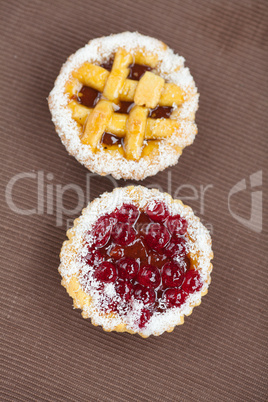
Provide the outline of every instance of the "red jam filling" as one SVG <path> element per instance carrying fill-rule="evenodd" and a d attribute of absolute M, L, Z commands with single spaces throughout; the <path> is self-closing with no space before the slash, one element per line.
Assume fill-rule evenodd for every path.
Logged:
<path fill-rule="evenodd" d="M 110 146 L 115 145 L 119 145 L 123 146 L 123 138 L 120 138 L 113 134 L 108 132 L 104 132 L 101 139 L 101 143 L 104 143 L 102 144 Z"/>
<path fill-rule="evenodd" d="M 100 100 L 101 94 L 100 92 L 95 89 L 91 88 L 92 87 L 83 86 L 80 90 L 76 99 L 78 102 L 79 103 L 87 107 L 91 108 L 95 107 L 99 100 Z"/>
<path fill-rule="evenodd" d="M 100 65 L 100 66 L 108 71 L 111 71 L 113 66 L 114 59 L 112 58 L 108 60 Z"/>
<path fill-rule="evenodd" d="M 157 106 L 156 108 L 152 109 L 149 110 L 149 111 L 148 117 L 155 119 L 164 118 L 169 118 L 172 112 L 173 108 L 168 106 Z"/>
<path fill-rule="evenodd" d="M 99 307 L 106 312 L 114 311 L 126 315 L 131 309 L 131 304 L 134 299 L 141 301 L 144 305 L 137 323 L 140 328 L 144 328 L 154 312 L 163 312 L 170 308 L 181 306 L 190 294 L 200 290 L 203 284 L 198 271 L 191 268 L 190 260 L 187 254 L 186 239 L 187 221 L 179 215 L 170 215 L 167 207 L 163 202 L 155 201 L 148 204 L 146 210 L 140 211 L 135 205 L 125 204 L 110 214 L 106 214 L 98 219 L 90 233 L 93 238 L 93 245 L 88 246 L 88 254 L 82 259 L 94 270 L 93 278 L 99 282 L 98 290 L 103 289 L 103 284 L 114 283 L 117 297 L 112 299 L 107 297 L 104 304 Z M 85 281 L 89 280 L 87 275 L 84 275 Z"/>
<path fill-rule="evenodd" d="M 130 66 L 129 67 L 130 71 L 128 77 L 126 78 L 130 79 L 139 81 L 138 80 L 144 75 L 146 71 L 150 71 L 153 69 L 150 67 L 145 65 L 135 64 L 135 63 Z"/>

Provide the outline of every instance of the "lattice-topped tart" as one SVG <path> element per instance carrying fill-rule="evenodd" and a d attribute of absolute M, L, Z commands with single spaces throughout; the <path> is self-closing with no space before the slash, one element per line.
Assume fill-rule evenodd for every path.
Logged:
<path fill-rule="evenodd" d="M 193 80 L 188 69 L 184 67 L 184 59 L 175 54 L 163 43 L 155 39 L 136 33 L 128 32 L 95 39 L 71 56 L 64 65 L 49 96 L 49 104 L 56 129 L 68 151 L 90 170 L 102 175 L 111 174 L 116 178 L 135 179 L 140 180 L 176 163 L 184 147 L 192 143 L 197 131 L 194 119 L 198 104 L 198 94 Z"/>
<path fill-rule="evenodd" d="M 191 314 L 193 307 L 200 304 L 202 295 L 207 293 L 212 267 L 211 260 L 213 256 L 210 236 L 207 230 L 194 215 L 190 207 L 186 206 L 179 200 L 174 200 L 167 194 L 162 193 L 157 190 L 131 186 L 124 188 L 117 188 L 111 193 L 105 193 L 99 198 L 90 203 L 79 218 L 75 220 L 74 227 L 67 232 L 69 240 L 64 242 L 61 252 L 61 262 L 59 270 L 63 278 L 62 283 L 74 301 L 74 307 L 82 309 L 83 318 L 91 318 L 93 325 L 101 325 L 105 331 L 112 331 L 138 333 L 143 337 L 151 335 L 159 335 L 166 331 L 171 332 L 175 326 L 184 323 L 184 315 Z"/>

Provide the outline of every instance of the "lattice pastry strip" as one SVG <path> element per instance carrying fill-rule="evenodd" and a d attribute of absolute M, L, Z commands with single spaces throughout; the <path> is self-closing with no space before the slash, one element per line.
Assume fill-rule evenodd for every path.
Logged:
<path fill-rule="evenodd" d="M 145 132 L 148 112 L 147 108 L 139 106 L 134 106 L 131 110 L 128 118 L 126 124 L 125 149 L 126 155 L 128 159 L 138 160 L 140 158 L 142 150 L 142 146 L 145 136 Z"/>
<path fill-rule="evenodd" d="M 137 86 L 134 96 L 134 104 L 142 106 L 144 105 L 149 108 L 155 108 L 159 102 L 162 90 L 164 86 L 165 80 L 161 77 L 157 75 L 147 71 L 141 78 Z"/>
<path fill-rule="evenodd" d="M 73 77 L 78 79 L 82 84 L 93 88 L 101 92 L 103 92 L 105 84 L 110 74 L 110 72 L 99 66 L 86 62 L 79 68 L 79 69 L 73 72 Z"/>
<path fill-rule="evenodd" d="M 100 141 L 103 133 L 104 133 L 112 115 L 113 111 L 113 106 L 111 102 L 104 100 L 100 100 L 96 106 L 90 114 L 86 123 L 82 141 L 84 144 L 91 145 L 92 148 L 95 149 Z"/>
<path fill-rule="evenodd" d="M 125 80 L 129 74 L 129 70 L 128 66 L 133 62 L 133 58 L 131 54 L 127 52 L 123 49 L 119 49 L 116 54 L 111 72 L 105 84 L 103 92 L 104 97 L 111 101 L 118 101 L 123 85 Z"/>

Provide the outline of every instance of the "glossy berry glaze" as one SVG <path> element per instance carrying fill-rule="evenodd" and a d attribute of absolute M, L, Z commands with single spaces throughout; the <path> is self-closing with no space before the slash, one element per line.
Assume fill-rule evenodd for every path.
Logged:
<path fill-rule="evenodd" d="M 84 274 L 83 281 L 88 286 L 93 280 L 99 292 L 103 292 L 105 284 L 114 284 L 115 296 L 111 297 L 105 296 L 99 308 L 105 312 L 116 312 L 120 314 L 129 314 L 136 299 L 143 305 L 136 323 L 140 328 L 144 328 L 154 312 L 162 313 L 171 308 L 181 306 L 190 294 L 200 290 L 203 284 L 198 271 L 191 268 L 187 250 L 187 241 L 186 237 L 187 227 L 187 221 L 179 215 L 171 215 L 163 202 L 154 201 L 147 205 L 144 211 L 139 210 L 136 206 L 128 204 L 116 209 L 113 213 L 102 216 L 98 219 L 90 233 L 93 243 L 89 247 L 87 243 L 87 255 L 82 260 L 90 267 L 89 271 L 93 271 L 93 275 Z"/>

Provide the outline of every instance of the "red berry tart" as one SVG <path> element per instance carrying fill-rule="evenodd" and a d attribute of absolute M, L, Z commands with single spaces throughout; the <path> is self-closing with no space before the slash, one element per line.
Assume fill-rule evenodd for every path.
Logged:
<path fill-rule="evenodd" d="M 67 232 L 69 240 L 64 242 L 61 252 L 61 262 L 59 270 L 63 278 L 62 283 L 74 301 L 74 307 L 82 309 L 83 318 L 91 318 L 92 324 L 102 326 L 105 331 L 112 331 L 138 333 L 143 337 L 161 334 L 166 331 L 171 332 L 175 326 L 184 323 L 184 315 L 190 315 L 194 306 L 200 305 L 202 295 L 206 295 L 210 279 L 212 253 L 210 235 L 190 208 L 178 200 L 174 200 L 168 195 L 157 190 L 131 186 L 124 188 L 117 188 L 111 193 L 105 193 L 86 207 L 81 215 L 75 222 L 74 227 Z"/>

